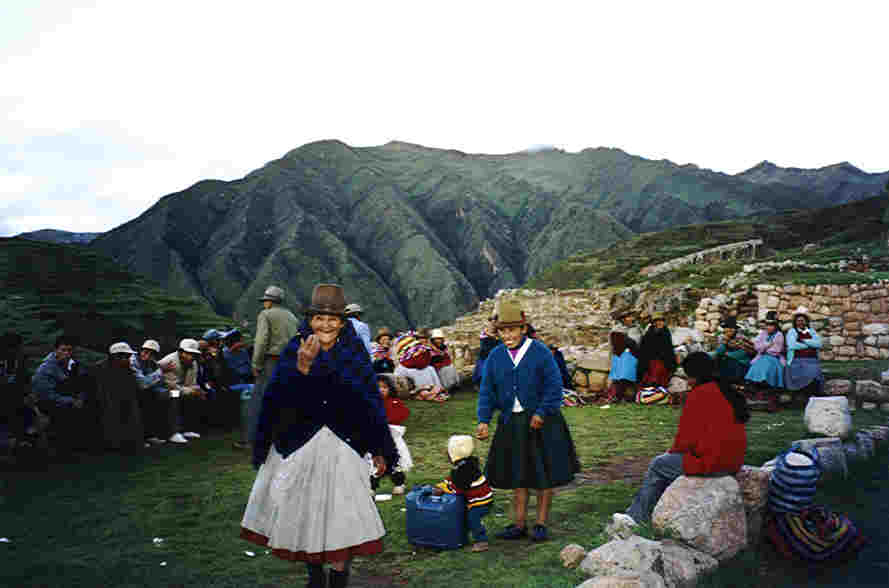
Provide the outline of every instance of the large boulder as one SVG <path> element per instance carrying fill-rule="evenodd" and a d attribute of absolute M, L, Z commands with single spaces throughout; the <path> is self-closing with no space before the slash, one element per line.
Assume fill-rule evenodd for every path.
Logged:
<path fill-rule="evenodd" d="M 620 539 L 612 541 L 589 552 L 580 567 L 584 572 L 593 575 L 627 578 L 642 576 L 652 583 L 651 575 L 661 578 L 661 585 L 670 588 L 695 585 L 697 577 L 716 568 L 719 563 L 716 559 L 704 553 L 670 540 L 659 542 L 632 535 L 629 539 Z M 657 585 L 657 581 L 652 584 L 627 584 L 630 585 Z M 604 584 L 609 586 L 622 584 Z"/>
<path fill-rule="evenodd" d="M 844 449 L 842 440 L 838 437 L 821 437 L 823 438 L 805 439 L 794 441 L 793 444 L 798 444 L 801 450 L 811 453 L 816 450 L 818 457 L 818 462 L 822 472 L 819 481 L 834 478 L 840 478 L 845 479 L 848 475 L 848 465 L 847 454 Z"/>
<path fill-rule="evenodd" d="M 889 426 L 876 425 L 864 429 L 869 432 L 873 438 L 876 445 L 885 445 L 889 440 Z"/>
<path fill-rule="evenodd" d="M 745 516 L 747 524 L 748 544 L 758 544 L 761 538 L 763 519 L 767 503 L 769 486 L 770 470 L 744 465 L 735 477 L 740 489 L 744 505 Z"/>
<path fill-rule="evenodd" d="M 885 387 L 873 380 L 860 380 L 856 382 L 855 393 L 855 397 L 856 407 L 863 408 L 863 404 L 867 401 L 879 404 L 889 402 L 889 387 Z"/>
<path fill-rule="evenodd" d="M 680 476 L 668 487 L 655 507 L 652 516 L 652 525 L 659 530 L 672 532 L 685 543 L 720 560 L 730 558 L 747 545 L 747 521 L 739 484 L 733 476 L 711 477 L 698 477 Z"/>
<path fill-rule="evenodd" d="M 666 584 L 660 576 L 652 572 L 645 573 L 631 574 L 616 576 L 600 576 L 588 579 L 576 588 L 665 588 Z"/>
<path fill-rule="evenodd" d="M 852 391 L 852 381 L 847 379 L 833 379 L 825 382 L 823 395 L 828 396 L 849 396 Z"/>
<path fill-rule="evenodd" d="M 848 438 L 852 425 L 848 399 L 844 396 L 829 396 L 827 397 L 810 397 L 804 413 L 804 422 L 807 429 L 810 433 L 831 437 Z"/>

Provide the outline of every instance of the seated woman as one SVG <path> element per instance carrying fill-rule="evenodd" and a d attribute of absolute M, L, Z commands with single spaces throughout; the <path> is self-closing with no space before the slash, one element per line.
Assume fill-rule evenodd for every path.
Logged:
<path fill-rule="evenodd" d="M 793 325 L 787 332 L 786 340 L 787 354 L 785 381 L 787 389 L 792 391 L 803 390 L 809 390 L 809 394 L 819 393 L 823 391 L 824 380 L 818 355 L 818 351 L 822 346 L 821 338 L 809 323 L 808 310 L 804 307 L 800 307 L 794 312 Z"/>
<path fill-rule="evenodd" d="M 750 417 L 744 397 L 714 378 L 715 364 L 707 353 L 697 352 L 689 355 L 682 364 L 691 388 L 683 408 L 674 442 L 669 451 L 653 459 L 650 464 L 642 486 L 625 514 L 620 513 L 613 515 L 613 521 L 631 525 L 650 521 L 654 508 L 667 487 L 680 475 L 730 475 L 736 473 L 744 463 L 747 442 L 745 424 Z"/>
<path fill-rule="evenodd" d="M 638 380 L 641 386 L 656 386 L 667 387 L 671 376 L 675 370 L 677 363 L 673 348 L 672 335 L 666 325 L 663 313 L 657 312 L 652 315 L 652 324 L 644 334 L 639 345 L 639 350 L 637 372 Z"/>
<path fill-rule="evenodd" d="M 436 369 L 443 387 L 448 390 L 454 388 L 458 383 L 458 374 L 445 343 L 444 333 L 440 327 L 432 330 L 430 337 L 431 356 L 430 363 Z"/>
<path fill-rule="evenodd" d="M 427 346 L 423 345 L 412 333 L 408 333 L 396 339 L 391 350 L 392 359 L 397 363 L 393 373 L 396 377 L 405 376 L 414 382 L 414 397 L 418 399 L 445 402 L 449 397 L 442 385 L 437 372 L 433 366 L 429 364 L 431 353 Z"/>
<path fill-rule="evenodd" d="M 776 311 L 769 311 L 766 316 L 765 327 L 753 342 L 757 355 L 753 360 L 745 376 L 745 380 L 757 388 L 756 400 L 765 400 L 768 390 L 768 410 L 774 412 L 778 410 L 777 395 L 777 389 L 784 388 L 784 368 L 785 360 L 783 356 L 784 346 L 784 336 L 778 328 L 778 317 Z"/>
<path fill-rule="evenodd" d="M 371 355 L 372 365 L 375 373 L 392 373 L 396 366 L 390 356 L 390 351 L 392 340 L 392 333 L 388 327 L 380 327 L 377 333 L 375 340 L 371 345 Z"/>
<path fill-rule="evenodd" d="M 627 328 L 623 325 L 618 325 L 613 328 L 609 336 L 612 351 L 611 366 L 608 377 L 611 382 L 606 397 L 608 403 L 633 398 L 637 374 L 638 361 L 636 355 L 638 351 L 633 340 L 627 336 Z"/>
<path fill-rule="evenodd" d="M 743 381 L 750 365 L 751 360 L 755 354 L 753 343 L 748 339 L 738 334 L 738 325 L 735 317 L 728 317 L 722 321 L 723 336 L 713 355 L 717 365 L 720 379 L 727 383 L 737 383 Z"/>

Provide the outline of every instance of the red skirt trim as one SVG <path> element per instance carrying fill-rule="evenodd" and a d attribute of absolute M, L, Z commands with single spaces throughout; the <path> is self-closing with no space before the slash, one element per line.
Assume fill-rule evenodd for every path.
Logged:
<path fill-rule="evenodd" d="M 314 564 L 348 561 L 357 556 L 374 555 L 383 552 L 383 543 L 381 538 L 358 545 L 336 550 L 317 553 L 308 553 L 304 551 L 295 552 L 284 549 L 272 549 L 271 553 L 277 557 L 289 561 L 299 561 Z M 268 546 L 269 539 L 263 535 L 242 527 L 240 534 L 241 538 L 264 547 Z"/>
<path fill-rule="evenodd" d="M 643 385 L 647 384 L 666 387 L 668 386 L 671 374 L 667 369 L 663 361 L 658 359 L 653 359 L 649 361 L 647 370 L 641 380 L 641 384 Z"/>

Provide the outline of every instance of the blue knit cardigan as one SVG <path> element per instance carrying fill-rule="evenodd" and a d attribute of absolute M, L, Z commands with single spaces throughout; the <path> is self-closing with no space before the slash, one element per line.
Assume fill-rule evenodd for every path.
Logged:
<path fill-rule="evenodd" d="M 264 462 L 272 443 L 284 458 L 307 443 L 324 425 L 361 455 L 369 452 L 373 455 L 382 455 L 390 465 L 398 462 L 398 455 L 388 427 L 385 411 L 367 351 L 350 322 L 346 321 L 333 347 L 326 352 L 322 350 L 313 362 L 308 375 L 302 374 L 297 367 L 297 353 L 302 341 L 313 333 L 308 321 L 304 320 L 297 335 L 288 343 L 265 389 L 254 448 L 253 463 L 257 468 Z"/>
<path fill-rule="evenodd" d="M 489 423 L 495 410 L 501 410 L 499 423 L 508 423 L 511 417 L 516 395 L 525 412 L 538 415 L 543 418 L 557 413 L 561 406 L 563 392 L 562 377 L 552 353 L 545 345 L 536 340 L 531 340 L 531 344 L 518 366 L 514 366 L 512 359 L 506 346 L 501 344 L 492 350 L 484 364 L 484 370 L 478 400 L 477 414 L 479 422 Z"/>

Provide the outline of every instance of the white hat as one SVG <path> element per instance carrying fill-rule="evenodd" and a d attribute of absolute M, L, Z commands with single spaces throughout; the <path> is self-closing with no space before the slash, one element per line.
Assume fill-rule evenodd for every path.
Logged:
<path fill-rule="evenodd" d="M 474 443 L 472 437 L 468 435 L 452 435 L 448 441 L 448 454 L 452 462 L 468 457 L 474 452 Z"/>
<path fill-rule="evenodd" d="M 197 341 L 193 339 L 187 338 L 180 341 L 179 348 L 182 351 L 193 354 L 197 355 L 201 354 L 200 348 Z"/>
<path fill-rule="evenodd" d="M 362 309 L 360 305 L 356 303 L 353 303 L 346 306 L 344 311 L 346 315 L 361 313 Z"/>
<path fill-rule="evenodd" d="M 263 296 L 258 300 L 263 301 L 267 300 L 281 304 L 284 298 L 284 291 L 279 287 L 273 285 L 268 287 L 265 291 Z"/>
<path fill-rule="evenodd" d="M 436 328 L 431 331 L 430 338 L 431 339 L 440 338 L 444 340 L 445 336 L 441 328 Z"/>
<path fill-rule="evenodd" d="M 135 351 L 125 342 L 117 342 L 119 343 L 112 344 L 109 349 L 109 354 L 120 354 L 124 353 L 131 354 L 135 354 Z"/>
<path fill-rule="evenodd" d="M 809 311 L 806 307 L 801 305 L 793 312 L 794 316 L 801 314 L 804 315 L 808 317 Z"/>
<path fill-rule="evenodd" d="M 152 350 L 160 354 L 160 346 L 158 342 L 154 340 L 148 339 L 142 344 L 142 349 L 147 349 Z"/>

